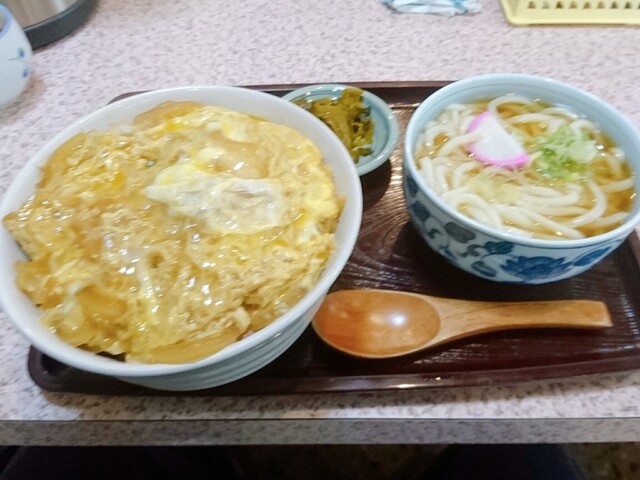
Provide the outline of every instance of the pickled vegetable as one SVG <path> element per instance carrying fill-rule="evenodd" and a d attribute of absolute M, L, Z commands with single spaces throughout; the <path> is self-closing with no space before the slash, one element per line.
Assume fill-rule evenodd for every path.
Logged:
<path fill-rule="evenodd" d="M 336 98 L 328 97 L 315 100 L 297 99 L 294 103 L 306 109 L 330 127 L 348 149 L 354 161 L 358 162 L 361 157 L 372 154 L 371 145 L 373 141 L 374 123 L 370 116 L 370 108 L 366 106 L 363 100 L 363 91 L 356 88 L 348 88 L 343 91 L 341 96 Z"/>

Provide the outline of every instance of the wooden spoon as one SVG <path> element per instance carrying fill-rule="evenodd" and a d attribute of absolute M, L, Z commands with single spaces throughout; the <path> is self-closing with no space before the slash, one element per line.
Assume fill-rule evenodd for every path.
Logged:
<path fill-rule="evenodd" d="M 574 300 L 507 302 L 471 301 L 436 297 L 406 292 L 367 289 L 338 291 L 328 295 L 312 321 L 313 328 L 325 342 L 337 349 L 355 356 L 371 358 L 386 358 L 404 355 L 468 336 L 499 330 L 530 328 L 599 328 L 612 326 L 610 315 L 605 304 L 597 301 Z"/>

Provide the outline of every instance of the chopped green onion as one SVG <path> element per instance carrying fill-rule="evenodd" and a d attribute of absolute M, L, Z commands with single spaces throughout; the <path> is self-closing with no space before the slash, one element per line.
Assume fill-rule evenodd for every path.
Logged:
<path fill-rule="evenodd" d="M 568 126 L 563 126 L 537 143 L 533 145 L 532 150 L 533 165 L 537 172 L 546 177 L 555 180 L 585 180 L 590 174 L 591 163 L 596 157 L 598 153 L 595 141 L 589 138 L 588 132 L 576 132 Z"/>

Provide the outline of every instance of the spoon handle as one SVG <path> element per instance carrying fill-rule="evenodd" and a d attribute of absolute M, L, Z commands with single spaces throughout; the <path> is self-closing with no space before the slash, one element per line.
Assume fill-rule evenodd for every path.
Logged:
<path fill-rule="evenodd" d="M 603 302 L 587 300 L 571 300 L 516 302 L 485 302 L 445 299 L 432 298 L 430 302 L 440 314 L 441 329 L 429 344 L 433 345 L 454 339 L 476 334 L 506 329 L 527 328 L 551 328 L 555 327 L 586 328 L 604 328 L 612 325 L 610 313 Z"/>

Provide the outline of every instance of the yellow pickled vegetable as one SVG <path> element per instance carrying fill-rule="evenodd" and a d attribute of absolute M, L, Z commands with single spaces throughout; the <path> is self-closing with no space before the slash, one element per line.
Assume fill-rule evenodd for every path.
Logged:
<path fill-rule="evenodd" d="M 332 129 L 347 148 L 356 163 L 360 157 L 372 154 L 371 145 L 373 141 L 374 123 L 370 116 L 370 109 L 363 103 L 362 90 L 355 88 L 349 88 L 344 90 L 341 96 L 337 98 L 328 97 L 315 100 L 298 99 L 293 102 L 304 108 L 320 119 Z"/>

